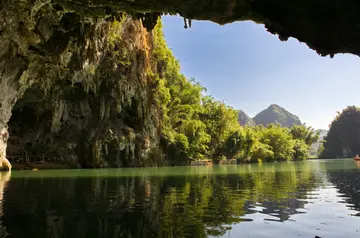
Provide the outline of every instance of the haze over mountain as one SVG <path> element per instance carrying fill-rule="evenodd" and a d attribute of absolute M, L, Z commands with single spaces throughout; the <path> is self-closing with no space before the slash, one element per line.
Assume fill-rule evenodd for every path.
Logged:
<path fill-rule="evenodd" d="M 241 125 L 253 125 L 257 124 L 266 125 L 271 123 L 278 124 L 279 124 L 284 127 L 291 127 L 294 125 L 302 125 L 302 124 L 299 118 L 295 115 L 286 110 L 278 105 L 274 104 L 272 104 L 266 109 L 265 109 L 259 113 L 254 117 L 251 119 L 246 113 L 241 110 L 240 109 L 238 117 Z"/>
<path fill-rule="evenodd" d="M 314 132 L 319 132 L 319 138 L 317 142 L 311 145 L 310 154 L 313 155 L 317 155 L 319 147 L 321 143 L 320 143 L 324 138 L 327 135 L 328 131 L 328 130 L 323 129 L 319 129 Z"/>

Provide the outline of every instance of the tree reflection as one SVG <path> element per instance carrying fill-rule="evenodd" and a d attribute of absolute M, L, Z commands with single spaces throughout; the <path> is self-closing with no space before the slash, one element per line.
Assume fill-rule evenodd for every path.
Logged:
<path fill-rule="evenodd" d="M 4 221 L 12 237 L 148 237 L 202 237 L 223 235 L 233 224 L 252 220 L 244 219 L 244 215 L 254 212 L 254 207 L 263 207 L 262 212 L 277 217 L 282 221 L 286 220 L 305 204 L 297 199 L 306 197 L 306 192 L 313 189 L 317 186 L 317 179 L 309 169 L 298 168 L 293 164 L 283 170 L 273 167 L 268 167 L 266 171 L 250 172 L 241 171 L 235 174 L 207 174 L 196 176 L 189 175 L 181 176 L 147 176 L 108 178 L 97 177 L 83 178 L 52 178 L 12 179 L 11 185 L 6 193 Z M 230 165 L 224 169 L 231 169 Z"/>
<path fill-rule="evenodd" d="M 347 203 L 348 203 L 347 206 L 352 210 L 356 210 L 357 212 L 356 216 L 360 216 L 360 193 L 359 172 L 357 168 L 356 170 L 334 171 L 329 171 L 327 175 L 331 183 L 335 185 L 339 192 Z"/>

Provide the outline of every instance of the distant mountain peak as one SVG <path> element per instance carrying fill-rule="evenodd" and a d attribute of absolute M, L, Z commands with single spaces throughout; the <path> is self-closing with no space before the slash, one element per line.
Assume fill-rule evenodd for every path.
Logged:
<path fill-rule="evenodd" d="M 267 108 L 280 108 L 280 106 L 276 104 L 272 104 Z"/>
<path fill-rule="evenodd" d="M 260 124 L 265 125 L 272 123 L 277 124 L 279 124 L 284 127 L 291 127 L 294 125 L 302 125 L 302 124 L 299 118 L 295 115 L 286 110 L 280 106 L 276 104 L 271 104 L 268 108 L 262 111 L 256 115 L 253 119 L 253 120 L 256 124 Z"/>
<path fill-rule="evenodd" d="M 244 111 L 240 110 L 239 109 L 238 116 L 238 120 L 241 126 L 247 125 L 252 126 L 256 125 L 255 124 L 255 123 L 252 119 L 252 118 L 247 115 Z"/>
<path fill-rule="evenodd" d="M 266 109 L 278 110 L 288 112 L 287 110 L 277 104 L 272 104 Z"/>

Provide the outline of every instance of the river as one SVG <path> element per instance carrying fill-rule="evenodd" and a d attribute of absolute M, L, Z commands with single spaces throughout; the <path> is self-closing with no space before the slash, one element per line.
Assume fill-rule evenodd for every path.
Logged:
<path fill-rule="evenodd" d="M 313 160 L 302 162 L 291 162 L 263 164 L 225 165 L 219 166 L 113 169 L 95 170 L 71 170 L 17 171 L 0 173 L 0 237 L 126 237 L 305 237 L 360 237 L 360 165 L 351 159 L 337 159 L 335 160 Z"/>

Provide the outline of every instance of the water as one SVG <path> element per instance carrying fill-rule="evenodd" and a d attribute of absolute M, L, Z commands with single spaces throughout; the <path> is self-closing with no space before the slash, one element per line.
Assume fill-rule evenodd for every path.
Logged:
<path fill-rule="evenodd" d="M 345 160 L 316 160 L 304 162 L 296 162 L 253 165 L 198 167 L 144 168 L 128 169 L 84 170 L 24 171 L 14 171 L 10 174 L 2 173 L 0 179 L 0 237 L 136 237 L 312 237 L 319 236 L 324 238 L 335 237 L 360 237 L 360 166 L 350 159 Z"/>

